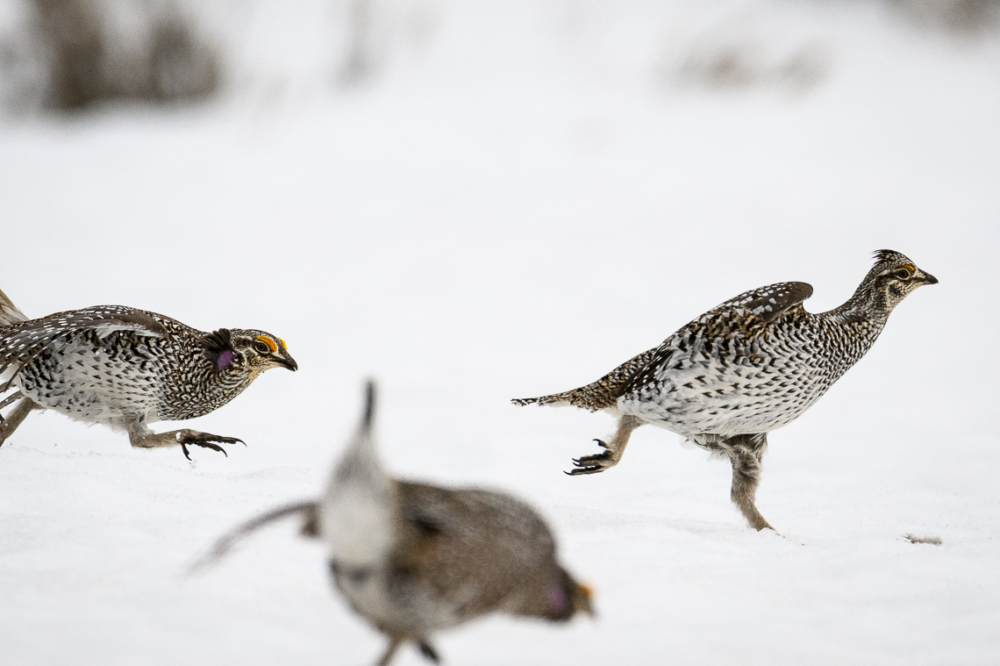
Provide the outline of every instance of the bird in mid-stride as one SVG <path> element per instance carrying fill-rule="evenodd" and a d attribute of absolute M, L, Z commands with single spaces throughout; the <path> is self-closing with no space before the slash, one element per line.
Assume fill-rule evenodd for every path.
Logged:
<path fill-rule="evenodd" d="M 0 417 L 0 446 L 33 409 L 50 409 L 87 423 L 101 423 L 128 433 L 132 447 L 145 448 L 179 446 L 189 459 L 189 445 L 225 452 L 217 443 L 234 443 L 242 440 L 185 429 L 156 434 L 147 425 L 160 420 L 183 420 L 208 414 L 236 397 L 264 371 L 278 366 L 295 371 L 298 367 L 282 339 L 260 330 L 222 329 L 206 334 L 160 314 L 123 306 L 98 306 L 29 319 L 0 291 L 0 395 L 10 392 L 0 403 L 0 409 L 17 402 L 5 418 Z"/>
<path fill-rule="evenodd" d="M 274 510 L 241 526 L 219 540 L 200 567 L 219 558 L 244 536 L 275 520 L 297 514 L 303 521 L 302 533 L 325 541 L 332 580 L 355 612 L 365 618 L 389 639 L 389 645 L 377 664 L 386 666 L 403 643 L 412 642 L 426 658 L 438 663 L 440 657 L 430 643 L 431 634 L 495 611 L 562 622 L 581 612 L 591 613 L 591 591 L 579 583 L 557 562 L 554 538 L 544 521 L 529 506 L 505 493 L 476 489 L 451 489 L 393 479 L 387 475 L 377 456 L 372 433 L 375 385 L 368 383 L 363 421 L 335 469 L 325 495 L 318 501 L 303 502 Z"/>
<path fill-rule="evenodd" d="M 939 282 L 901 253 L 882 249 L 875 253 L 876 263 L 847 302 L 831 311 L 815 314 L 806 312 L 802 304 L 813 292 L 811 285 L 800 282 L 780 283 L 749 291 L 717 306 L 675 332 L 659 346 L 634 357 L 594 383 L 566 392 L 535 398 L 513 400 L 514 404 L 572 405 L 593 411 L 604 410 L 619 418 L 617 432 L 610 443 L 595 439 L 604 451 L 575 460 L 571 476 L 601 472 L 619 463 L 632 430 L 646 423 L 672 430 L 708 450 L 729 457 L 733 468 L 731 497 L 754 529 L 772 528 L 754 505 L 768 433 L 797 419 L 872 347 L 893 308 L 918 287 Z"/>

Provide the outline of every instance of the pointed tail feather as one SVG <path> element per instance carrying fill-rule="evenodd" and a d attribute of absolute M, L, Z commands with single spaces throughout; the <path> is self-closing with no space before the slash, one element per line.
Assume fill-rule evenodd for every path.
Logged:
<path fill-rule="evenodd" d="M 375 382 L 370 379 L 366 382 L 365 393 L 365 404 L 362 422 L 362 428 L 364 432 L 370 436 L 374 416 L 376 391 Z"/>
<path fill-rule="evenodd" d="M 0 327 L 8 326 L 28 320 L 28 317 L 22 313 L 2 291 L 0 291 Z"/>
<path fill-rule="evenodd" d="M 611 408 L 617 404 L 617 400 L 626 390 L 636 375 L 656 359 L 660 348 L 656 347 L 636 356 L 622 364 L 600 379 L 588 385 L 565 392 L 532 398 L 520 399 L 513 399 L 512 403 L 519 406 L 534 404 L 558 406 L 567 404 L 593 411 Z"/>
<path fill-rule="evenodd" d="M 302 533 L 308 536 L 316 536 L 317 505 L 315 501 L 305 501 L 284 506 L 245 522 L 221 537 L 214 543 L 210 551 L 196 561 L 189 569 L 190 574 L 200 571 L 213 564 L 226 555 L 240 542 L 256 531 L 269 524 L 292 515 L 301 514 L 305 520 L 302 529 Z"/>
<path fill-rule="evenodd" d="M 573 404 L 571 397 L 574 392 L 583 390 L 577 388 L 576 390 L 562 393 L 530 398 L 518 399 L 511 399 L 512 404 L 519 406 L 525 406 L 533 404 L 546 405 L 560 405 Z"/>

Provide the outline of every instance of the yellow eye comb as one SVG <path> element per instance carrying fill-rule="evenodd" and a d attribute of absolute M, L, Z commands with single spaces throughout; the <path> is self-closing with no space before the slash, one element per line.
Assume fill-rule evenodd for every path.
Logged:
<path fill-rule="evenodd" d="M 257 336 L 256 339 L 261 341 L 268 345 L 272 352 L 276 352 L 278 348 L 276 343 L 270 337 L 264 336 Z"/>

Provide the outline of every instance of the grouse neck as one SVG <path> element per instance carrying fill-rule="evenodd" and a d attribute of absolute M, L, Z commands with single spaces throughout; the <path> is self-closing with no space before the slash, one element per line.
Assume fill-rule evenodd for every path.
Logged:
<path fill-rule="evenodd" d="M 853 298 L 840 306 L 821 315 L 834 324 L 842 326 L 853 326 L 857 324 L 865 324 L 869 327 L 881 330 L 887 320 L 888 314 L 884 309 L 873 307 L 868 303 L 855 301 Z"/>
<path fill-rule="evenodd" d="M 210 373 L 209 392 L 218 395 L 226 402 L 230 401 L 249 387 L 260 373 L 248 371 L 244 364 L 237 361 L 231 364 L 220 372 L 214 370 Z"/>
<path fill-rule="evenodd" d="M 329 483 L 320 511 L 320 534 L 327 543 L 331 560 L 349 567 L 378 567 L 387 561 L 395 544 L 399 518 L 395 482 L 388 476 L 378 456 L 372 431 L 372 421 L 374 405 L 374 389 L 370 385 L 365 413 L 360 427 L 335 469 Z"/>
<path fill-rule="evenodd" d="M 820 315 L 833 330 L 829 330 L 831 355 L 835 360 L 835 365 L 840 366 L 845 371 L 856 362 L 871 348 L 883 329 L 889 314 L 883 303 L 879 303 L 876 295 L 863 284 L 848 301 L 836 308 Z"/>

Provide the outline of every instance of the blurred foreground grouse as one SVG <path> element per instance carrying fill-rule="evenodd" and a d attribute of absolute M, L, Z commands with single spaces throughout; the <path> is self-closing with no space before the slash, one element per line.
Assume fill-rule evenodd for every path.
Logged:
<path fill-rule="evenodd" d="M 431 634 L 495 611 L 564 622 L 580 611 L 591 612 L 590 589 L 577 583 L 557 561 L 553 535 L 540 517 L 526 504 L 504 493 L 476 489 L 451 489 L 390 479 L 379 462 L 372 434 L 375 386 L 368 384 L 363 422 L 333 473 L 325 496 L 317 502 L 305 502 L 278 509 L 239 527 L 218 541 L 206 560 L 210 562 L 226 553 L 238 540 L 266 524 L 293 514 L 304 519 L 302 534 L 322 539 L 328 548 L 330 569 L 334 582 L 354 610 L 388 638 L 389 646 L 377 664 L 388 664 L 400 646 L 407 641 L 414 643 L 423 655 L 435 662 L 440 659 L 430 642 Z"/>
<path fill-rule="evenodd" d="M 574 460 L 573 476 L 604 471 L 620 461 L 632 430 L 646 423 L 672 430 L 711 452 L 728 455 L 733 467 L 731 497 L 754 529 L 772 528 L 754 505 L 768 432 L 789 424 L 803 413 L 872 347 L 894 307 L 919 286 L 938 283 L 936 278 L 916 267 L 905 255 L 889 250 L 877 251 L 875 264 L 849 301 L 826 313 L 810 314 L 801 305 L 814 291 L 809 284 L 798 282 L 779 283 L 746 292 L 714 308 L 668 337 L 661 345 L 635 357 L 592 384 L 571 391 L 535 398 L 513 400 L 514 404 L 572 405 L 593 411 L 604 410 L 619 418 L 617 432 L 610 443 L 595 440 L 605 451 Z"/>
<path fill-rule="evenodd" d="M 0 416 L 0 446 L 33 409 L 52 409 L 80 421 L 105 424 L 128 433 L 132 447 L 145 448 L 179 446 L 189 459 L 188 446 L 198 446 L 226 452 L 214 442 L 233 443 L 241 440 L 185 429 L 155 435 L 147 426 L 159 420 L 183 420 L 207 414 L 234 399 L 263 372 L 274 367 L 298 369 L 282 339 L 260 330 L 220 329 L 212 333 L 201 332 L 163 315 L 123 306 L 98 306 L 29 319 L 0 291 L 0 395 L 16 389 L 0 402 L 0 409 L 20 400 L 5 419 Z"/>

